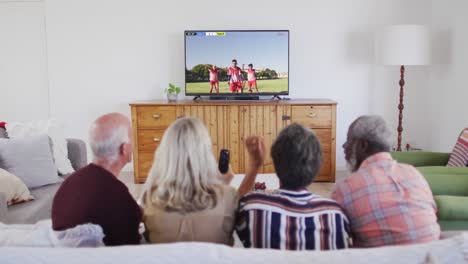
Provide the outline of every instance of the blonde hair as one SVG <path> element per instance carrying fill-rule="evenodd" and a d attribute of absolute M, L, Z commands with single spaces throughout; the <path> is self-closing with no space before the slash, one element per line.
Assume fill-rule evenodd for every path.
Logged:
<path fill-rule="evenodd" d="M 216 206 L 217 200 L 216 195 L 216 191 L 220 183 L 216 176 L 218 172 L 215 159 L 212 152 L 212 146 L 209 134 L 206 128 L 201 121 L 195 118 L 182 118 L 173 123 L 166 131 L 161 142 L 155 154 L 154 161 L 145 184 L 142 201 L 146 206 L 159 206 L 169 211 L 190 212 L 202 210 Z"/>

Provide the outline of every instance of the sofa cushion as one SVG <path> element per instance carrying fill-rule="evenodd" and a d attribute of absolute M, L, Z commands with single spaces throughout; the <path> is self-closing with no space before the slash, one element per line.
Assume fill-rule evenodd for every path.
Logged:
<path fill-rule="evenodd" d="M 6 129 L 9 138 L 13 139 L 20 138 L 26 138 L 42 134 L 46 134 L 51 138 L 52 143 L 54 162 L 60 174 L 64 175 L 69 174 L 75 172 L 68 157 L 68 152 L 67 143 L 63 131 L 63 127 L 57 121 L 53 120 L 41 120 L 27 123 L 13 122 L 6 124 Z"/>
<path fill-rule="evenodd" d="M 208 243 L 197 243 L 193 242 L 152 245 L 129 246 L 90 248 L 56 248 L 18 247 L 0 248 L 0 262 L 6 262 L 26 264 L 33 263 L 43 263 L 60 264 L 73 262 L 82 263 L 200 263 L 208 264 L 229 263 L 266 263 L 271 264 L 294 263 L 358 263 L 362 264 L 389 263 L 424 263 L 429 252 L 436 261 L 431 263 L 466 263 L 468 259 L 468 235 L 461 234 L 452 238 L 426 243 L 365 249 L 356 248 L 352 249 L 323 251 L 315 250 L 292 251 L 267 249 L 252 249 L 234 248 L 223 245 Z"/>
<path fill-rule="evenodd" d="M 48 135 L 42 135 L 34 137 L 22 139 L 0 139 L 0 167 L 19 177 L 24 182 L 28 188 L 33 188 L 63 181 L 60 177 L 58 177 L 56 168 L 53 162 L 52 154 L 50 148 Z"/>
<path fill-rule="evenodd" d="M 468 197 L 442 195 L 438 195 L 434 197 L 438 207 L 438 211 L 437 215 L 440 220 L 465 221 L 468 221 Z"/>
<path fill-rule="evenodd" d="M 458 139 L 450 156 L 447 166 L 461 167 L 465 167 L 468 166 L 468 128 L 466 128 L 460 135 Z"/>
<path fill-rule="evenodd" d="M 13 204 L 25 202 L 33 200 L 34 198 L 30 193 L 30 192 L 24 183 L 16 176 L 3 169 L 0 168 L 0 192 L 5 193 L 7 205 L 11 205 Z"/>
<path fill-rule="evenodd" d="M 53 199 L 61 183 L 53 184 L 41 187 L 31 189 L 31 193 L 35 198 L 35 200 L 27 203 L 16 204 L 8 207 L 8 212 L 3 222 L 7 224 L 33 224 L 41 220 L 51 218 L 51 214 Z"/>
<path fill-rule="evenodd" d="M 464 230 L 464 231 L 468 230 L 468 221 L 459 221 L 443 220 L 439 220 L 438 222 L 441 228 L 444 232 L 449 231 L 457 231 L 459 232 Z"/>
<path fill-rule="evenodd" d="M 391 152 L 392 157 L 400 163 L 410 164 L 416 167 L 431 166 L 446 166 L 450 157 L 450 153 L 433 152 L 415 151 L 405 152 L 399 151 Z"/>
<path fill-rule="evenodd" d="M 427 180 L 434 195 L 443 195 L 464 196 L 468 196 L 468 168 L 462 167 L 431 166 L 427 167 L 416 167 Z"/>
<path fill-rule="evenodd" d="M 89 223 L 75 226 L 75 227 L 61 231 L 54 231 L 52 227 L 52 223 L 51 219 L 46 219 L 33 224 L 22 224 L 6 225 L 0 222 L 0 247 L 95 247 L 104 246 L 103 239 L 104 235 L 103 230 L 99 225 Z"/>

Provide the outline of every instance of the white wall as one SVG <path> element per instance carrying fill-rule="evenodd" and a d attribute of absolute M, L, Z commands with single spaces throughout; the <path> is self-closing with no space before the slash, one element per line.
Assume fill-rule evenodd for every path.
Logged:
<path fill-rule="evenodd" d="M 221 2 L 212 0 L 184 1 L 116 0 L 45 0 L 45 4 L 50 92 L 50 115 L 66 123 L 66 135 L 86 139 L 88 124 L 99 115 L 113 110 L 130 115 L 128 103 L 132 101 L 163 98 L 163 90 L 169 81 L 183 85 L 184 69 L 183 31 L 187 29 L 287 29 L 291 30 L 290 85 L 291 98 L 329 98 L 338 102 L 337 123 L 337 168 L 344 168 L 345 164 L 341 146 L 345 140 L 348 125 L 359 115 L 371 113 L 383 114 L 396 129 L 397 93 L 398 70 L 374 65 L 373 32 L 386 25 L 408 23 L 428 23 L 431 15 L 430 7 L 425 0 L 370 0 L 290 1 L 254 1 L 240 0 L 228 6 Z M 414 74 L 408 69 L 408 88 L 422 89 L 427 70 L 416 70 Z M 410 100 L 406 112 L 417 107 Z"/>
<path fill-rule="evenodd" d="M 24 121 L 38 119 L 46 119 L 49 114 L 49 100 L 47 78 L 47 68 L 46 47 L 44 13 L 44 3 L 40 2 L 0 1 L 0 121 L 9 120 Z"/>
<path fill-rule="evenodd" d="M 455 144 L 456 139 L 463 128 L 468 127 L 468 84 L 467 80 L 468 58 L 468 18 L 467 14 L 468 8 L 468 1 L 462 0 L 452 0 L 448 1 L 438 0 L 432 0 L 433 7 L 431 16 L 432 26 L 434 34 L 434 62 L 432 67 L 429 81 L 430 97 L 430 104 L 427 110 L 427 114 L 421 116 L 426 122 L 428 142 L 428 148 L 439 151 L 450 152 Z"/>

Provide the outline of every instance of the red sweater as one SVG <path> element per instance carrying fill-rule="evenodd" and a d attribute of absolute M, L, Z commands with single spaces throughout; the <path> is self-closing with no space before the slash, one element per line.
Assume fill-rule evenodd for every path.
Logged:
<path fill-rule="evenodd" d="M 142 217 L 142 211 L 129 192 L 127 187 L 111 173 L 98 165 L 91 164 L 72 174 L 64 181 L 54 197 L 52 209 L 52 217 L 53 229 L 59 231 L 74 227 L 81 224 L 90 223 L 101 225 L 105 234 L 104 243 L 110 245 L 139 244 L 140 236 L 138 232 L 139 227 Z"/>

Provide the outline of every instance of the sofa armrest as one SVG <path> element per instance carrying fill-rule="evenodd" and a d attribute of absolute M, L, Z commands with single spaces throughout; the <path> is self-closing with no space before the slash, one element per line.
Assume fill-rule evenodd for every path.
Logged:
<path fill-rule="evenodd" d="M 87 154 L 86 143 L 83 141 L 79 139 L 67 139 L 68 157 L 70 159 L 72 166 L 75 170 L 77 170 L 87 165 L 88 161 L 87 160 Z"/>
<path fill-rule="evenodd" d="M 4 222 L 5 218 L 7 214 L 7 202 L 6 195 L 4 193 L 0 192 L 0 222 Z"/>
<path fill-rule="evenodd" d="M 392 157 L 399 162 L 412 165 L 416 167 L 429 166 L 446 166 L 448 162 L 450 155 L 449 153 L 431 152 L 413 151 L 415 152 L 391 152 Z"/>

